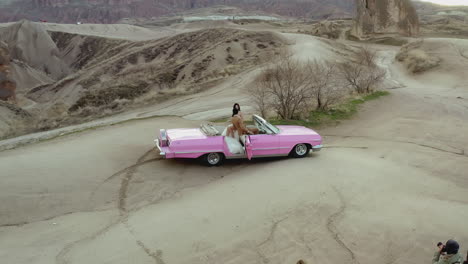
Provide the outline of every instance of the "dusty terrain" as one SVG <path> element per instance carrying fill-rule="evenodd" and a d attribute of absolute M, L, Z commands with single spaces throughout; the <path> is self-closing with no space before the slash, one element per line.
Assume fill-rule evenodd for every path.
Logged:
<path fill-rule="evenodd" d="M 459 38 L 468 38 L 468 31 L 466 26 L 468 15 L 468 6 L 442 6 L 425 2 L 421 2 L 415 1 L 414 4 L 419 14 L 421 25 L 421 34 L 428 37 L 432 36 L 452 38 L 454 37 Z"/>
<path fill-rule="evenodd" d="M 136 107 L 167 101 L 168 98 L 197 93 L 215 86 L 229 77 L 238 75 L 256 66 L 269 61 L 287 44 L 285 39 L 273 32 L 257 29 L 239 28 L 237 24 L 223 21 L 212 23 L 215 27 L 207 26 L 207 22 L 197 23 L 183 23 L 172 26 L 148 29 L 142 27 L 126 25 L 65 25 L 20 21 L 16 23 L 0 24 L 0 40 L 5 42 L 11 55 L 12 78 L 17 84 L 16 95 L 19 107 L 28 112 L 34 117 L 34 122 L 22 122 L 20 118 L 11 118 L 1 124 L 0 138 L 8 138 L 34 132 L 81 123 Z"/>
<path fill-rule="evenodd" d="M 322 128 L 318 131 L 325 137 L 325 149 L 304 159 L 273 159 L 249 161 L 230 161 L 221 167 L 206 168 L 193 161 L 162 160 L 153 148 L 152 142 L 158 128 L 197 127 L 200 121 L 227 116 L 234 101 L 241 103 L 247 113 L 251 112 L 248 98 L 242 90 L 254 77 L 255 71 L 229 77 L 211 89 L 88 124 L 1 141 L 0 146 L 12 146 L 96 126 L 112 124 L 0 152 L 0 257 L 4 263 L 276 263 L 296 263 L 300 258 L 312 263 L 419 263 L 429 261 L 436 242 L 456 238 L 465 251 L 468 246 L 467 220 L 468 216 L 468 85 L 464 77 L 468 64 L 448 48 L 433 50 L 431 54 L 445 58 L 440 66 L 418 75 L 410 75 L 404 66 L 394 61 L 399 47 L 377 46 L 380 58 L 379 64 L 388 69 L 391 95 L 377 101 L 366 104 L 358 116 L 335 127 Z M 322 40 L 311 36 L 290 33 L 280 35 L 294 45 L 288 47 L 299 59 L 339 58 L 339 46 L 331 46 Z"/>
<path fill-rule="evenodd" d="M 210 6 L 206 8 L 191 8 L 183 12 L 155 19 L 131 17 L 122 22 L 135 24 L 68 24 L 40 23 L 23 20 L 18 22 L 0 24 L 0 41 L 5 42 L 11 55 L 11 75 L 16 84 L 16 95 L 18 106 L 33 118 L 27 119 L 13 113 L 4 107 L 0 107 L 0 139 L 9 138 L 78 124 L 145 106 L 164 105 L 173 98 L 195 98 L 202 91 L 224 87 L 240 80 L 245 84 L 249 83 L 252 72 L 294 42 L 283 38 L 284 33 L 301 34 L 341 40 L 351 38 L 352 19 L 313 21 L 307 18 L 291 20 L 272 14 L 280 20 L 238 19 L 244 15 L 268 15 L 262 12 L 225 6 Z M 466 13 L 464 9 L 456 10 L 424 3 L 416 3 L 422 22 L 423 37 L 464 36 Z M 415 72 L 437 65 L 441 60 L 416 51 L 404 62 Z M 400 46 L 408 42 L 407 38 L 399 37 L 394 34 L 381 34 L 369 40 L 372 42 Z M 323 53 L 327 55 L 346 52 L 334 42 L 324 42 L 334 51 Z M 239 18 L 220 21 L 196 21 L 213 15 Z M 434 58 L 430 63 L 419 64 L 419 59 Z M 210 116 L 218 115 L 207 107 Z M 461 49 L 460 54 L 466 56 L 466 51 Z M 150 112 L 154 112 L 154 108 L 150 107 Z M 329 3 L 335 5 L 338 1 Z M 191 17 L 194 21 L 188 22 Z"/>

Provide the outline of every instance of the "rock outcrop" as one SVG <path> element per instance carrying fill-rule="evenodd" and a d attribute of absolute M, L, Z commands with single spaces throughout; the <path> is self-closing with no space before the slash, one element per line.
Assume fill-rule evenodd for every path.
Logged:
<path fill-rule="evenodd" d="M 377 34 L 400 34 L 406 36 L 416 36 L 419 32 L 419 20 L 415 9 L 409 0 L 356 0 L 357 11 L 355 23 L 352 33 L 356 38 L 365 38 Z"/>
<path fill-rule="evenodd" d="M 56 45 L 49 34 L 41 24 L 23 20 L 8 26 L 0 28 L 0 40 L 6 43 L 10 49 L 10 57 L 14 60 L 23 62 L 35 69 L 43 72 L 52 78 L 57 80 L 63 78 L 71 72 L 66 63 L 62 61 Z"/>
<path fill-rule="evenodd" d="M 15 92 L 16 88 L 16 84 L 10 76 L 10 59 L 8 47 L 4 42 L 0 42 L 0 100 L 7 101 L 11 101 L 16 102 L 16 96 Z"/>

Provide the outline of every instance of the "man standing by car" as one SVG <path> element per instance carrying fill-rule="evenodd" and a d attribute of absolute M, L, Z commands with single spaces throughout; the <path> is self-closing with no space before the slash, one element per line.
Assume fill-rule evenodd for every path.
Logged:
<path fill-rule="evenodd" d="M 463 257 L 462 255 L 458 253 L 459 249 L 459 245 L 457 241 L 453 240 L 448 240 L 446 244 L 444 245 L 440 243 L 438 245 L 438 249 L 435 253 L 432 262 L 434 264 L 463 264 L 464 262 Z"/>

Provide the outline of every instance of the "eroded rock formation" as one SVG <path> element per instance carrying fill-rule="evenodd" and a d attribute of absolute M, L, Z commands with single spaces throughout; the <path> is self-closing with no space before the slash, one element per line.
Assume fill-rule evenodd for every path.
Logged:
<path fill-rule="evenodd" d="M 409 0 L 356 0 L 357 12 L 355 23 L 352 34 L 356 37 L 363 38 L 376 34 L 399 34 L 407 36 L 416 36 L 419 32 L 419 20 L 415 9 Z"/>
<path fill-rule="evenodd" d="M 16 102 L 16 96 L 15 92 L 16 88 L 16 84 L 10 75 L 10 60 L 8 48 L 6 44 L 0 41 L 0 100 L 7 101 L 11 101 Z"/>

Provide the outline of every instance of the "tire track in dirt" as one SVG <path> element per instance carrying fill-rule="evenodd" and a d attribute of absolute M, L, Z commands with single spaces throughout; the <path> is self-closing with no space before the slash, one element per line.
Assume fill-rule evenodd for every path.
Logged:
<path fill-rule="evenodd" d="M 140 162 L 141 163 L 136 163 L 117 172 L 113 174 L 107 178 L 97 186 L 94 188 L 88 200 L 89 200 L 92 205 L 92 200 L 100 188 L 106 183 L 113 179 L 118 177 L 123 174 L 128 172 L 129 170 L 136 169 L 139 167 L 140 167 L 149 163 L 156 162 L 164 160 L 160 158 L 156 158 L 152 159 Z"/>
<path fill-rule="evenodd" d="M 69 212 L 61 213 L 63 214 L 56 215 L 41 219 L 33 221 L 27 222 L 29 221 L 25 221 L 16 223 L 8 223 L 0 225 L 0 228 L 5 227 L 19 227 L 30 224 L 42 222 L 49 221 L 53 219 L 69 215 L 76 213 L 87 213 L 102 212 L 107 210 L 91 210 L 89 211 Z"/>
<path fill-rule="evenodd" d="M 454 149 L 458 150 L 457 152 L 444 149 L 428 145 L 410 141 L 393 140 L 389 140 L 368 136 L 353 136 L 333 135 L 325 135 L 325 134 L 321 136 L 327 137 L 348 138 L 361 138 L 373 140 L 378 141 L 388 142 L 395 143 L 411 144 L 414 145 L 421 147 L 428 148 L 441 152 L 443 152 L 460 156 L 464 157 L 468 157 L 467 153 L 465 153 L 465 150 L 454 148 Z"/>
<path fill-rule="evenodd" d="M 352 146 L 325 146 L 322 148 L 327 149 L 337 148 L 344 149 L 368 149 L 369 147 Z"/>
<path fill-rule="evenodd" d="M 118 195 L 118 208 L 120 212 L 121 220 L 125 227 L 134 238 L 136 243 L 146 254 L 148 256 L 154 260 L 156 264 L 165 264 L 162 258 L 162 250 L 156 250 L 156 252 L 152 252 L 142 241 L 138 239 L 136 233 L 131 226 L 128 221 L 129 212 L 127 207 L 128 189 L 133 178 L 137 170 L 138 166 L 131 166 L 125 173 L 125 177 L 122 179 Z M 144 154 L 137 160 L 136 164 L 140 164 L 144 162 L 148 155 L 149 155 L 153 152 L 153 148 Z"/>
<path fill-rule="evenodd" d="M 273 222 L 272 226 L 271 226 L 269 234 L 265 240 L 260 243 L 255 247 L 255 251 L 260 258 L 261 258 L 263 263 L 269 263 L 270 261 L 266 255 L 261 251 L 261 247 L 270 242 L 274 239 L 274 236 L 278 228 L 279 224 L 288 219 L 290 217 L 285 217 L 281 219 Z"/>
<path fill-rule="evenodd" d="M 111 175 L 107 178 L 94 190 L 93 195 L 94 196 L 98 189 L 107 182 L 124 174 L 124 178 L 122 178 L 120 187 L 118 193 L 118 198 L 117 209 L 119 209 L 119 218 L 106 226 L 104 228 L 89 236 L 71 243 L 67 245 L 56 255 L 56 264 L 68 264 L 66 257 L 71 250 L 80 243 L 90 242 L 108 231 L 113 227 L 120 224 L 124 226 L 135 239 L 135 243 L 145 252 L 145 254 L 152 258 L 156 264 L 165 264 L 163 257 L 163 251 L 160 250 L 152 251 L 142 241 L 137 238 L 136 233 L 128 222 L 128 218 L 130 211 L 127 207 L 128 190 L 132 179 L 138 168 L 152 162 L 163 161 L 159 158 L 144 160 L 152 153 L 153 149 L 151 149 L 138 158 L 134 164 L 119 171 Z M 220 178 L 226 177 L 230 174 L 244 169 L 247 166 L 240 166 L 239 169 L 232 168 L 228 173 L 222 175 Z M 164 200 L 162 199 L 158 199 L 150 204 L 154 204 Z M 135 211 L 143 208 L 147 205 L 136 208 Z M 196 187 L 203 184 L 197 184 L 188 188 Z"/>
<path fill-rule="evenodd" d="M 117 220 L 107 225 L 107 226 L 93 234 L 89 236 L 70 243 L 68 244 L 63 248 L 59 252 L 56 256 L 55 259 L 57 264 L 65 264 L 69 263 L 66 258 L 66 257 L 73 248 L 77 245 L 81 243 L 87 242 L 91 242 L 94 239 L 104 234 L 114 226 L 119 224 L 121 219 L 117 219 Z"/>
<path fill-rule="evenodd" d="M 342 216 L 347 207 L 345 201 L 345 200 L 341 193 L 337 188 L 333 187 L 334 191 L 336 192 L 341 204 L 338 210 L 334 213 L 328 217 L 326 226 L 328 231 L 332 236 L 335 241 L 345 250 L 348 252 L 351 258 L 352 263 L 360 264 L 356 257 L 355 254 L 346 244 L 341 238 L 336 226 L 336 222 L 339 217 Z"/>
<path fill-rule="evenodd" d="M 118 200 L 118 208 L 120 211 L 123 216 L 127 211 L 126 205 L 126 201 L 129 184 L 133 177 L 138 167 L 137 164 L 140 164 L 145 161 L 146 157 L 153 152 L 153 149 L 151 149 L 148 151 L 139 158 L 138 159 L 135 164 L 135 165 L 131 166 L 126 170 L 125 171 L 125 177 L 122 179 L 119 191 Z"/>
<path fill-rule="evenodd" d="M 148 256 L 154 260 L 156 264 L 165 264 L 164 260 L 163 259 L 163 251 L 161 250 L 157 250 L 154 252 L 140 240 L 137 237 L 136 233 L 128 222 L 128 215 L 125 215 L 123 220 L 122 221 L 122 222 L 125 227 L 134 238 L 136 243 L 146 254 Z M 126 214 L 128 214 L 127 211 Z"/>
<path fill-rule="evenodd" d="M 138 158 L 136 163 L 118 172 L 113 174 L 104 181 L 105 182 L 122 174 L 125 173 L 125 177 L 121 180 L 121 186 L 119 190 L 117 207 L 119 210 L 120 217 L 115 221 L 109 224 L 102 229 L 91 235 L 68 244 L 56 255 L 55 259 L 57 264 L 68 264 L 66 257 L 72 249 L 80 243 L 89 242 L 102 235 L 118 224 L 123 224 L 128 231 L 135 237 L 135 235 L 128 223 L 128 212 L 126 209 L 126 200 L 129 183 L 137 169 L 139 167 L 152 161 L 156 161 L 159 159 L 145 160 L 154 149 L 151 149 L 146 152 L 139 158 Z M 156 251 L 156 253 L 151 252 L 147 246 L 142 242 L 136 238 L 136 244 L 150 257 L 155 260 L 155 264 L 165 264 L 162 258 L 162 251 Z"/>

